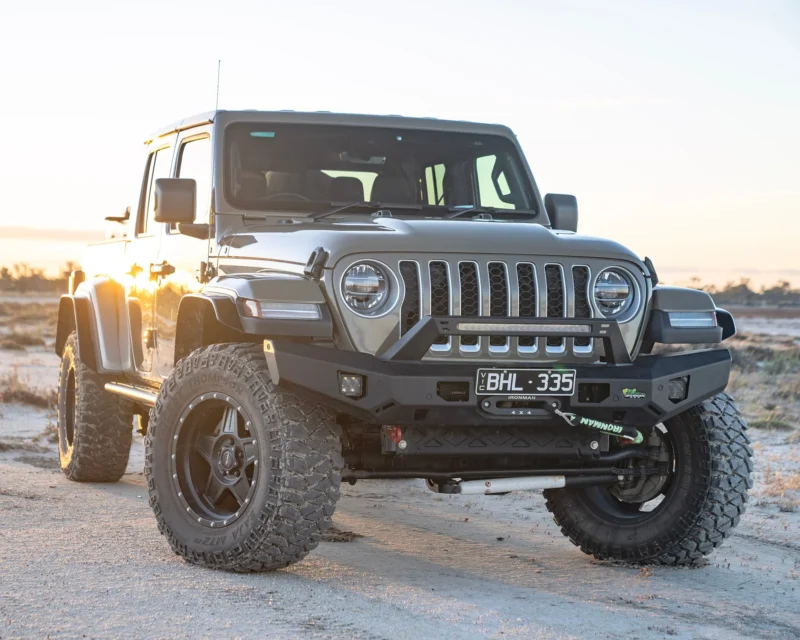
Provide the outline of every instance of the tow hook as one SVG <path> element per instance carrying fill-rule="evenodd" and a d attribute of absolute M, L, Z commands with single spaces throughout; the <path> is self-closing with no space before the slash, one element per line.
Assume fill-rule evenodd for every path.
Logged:
<path fill-rule="evenodd" d="M 644 439 L 642 434 L 634 427 L 618 424 L 607 423 L 601 421 L 580 416 L 574 413 L 564 412 L 556 407 L 553 412 L 564 420 L 571 426 L 583 426 L 591 428 L 613 436 L 627 440 L 634 444 L 638 444 L 642 443 Z"/>
<path fill-rule="evenodd" d="M 383 425 L 381 429 L 381 437 L 382 453 L 393 453 L 402 454 L 407 448 L 408 444 L 404 438 L 402 428 L 398 425 Z"/>

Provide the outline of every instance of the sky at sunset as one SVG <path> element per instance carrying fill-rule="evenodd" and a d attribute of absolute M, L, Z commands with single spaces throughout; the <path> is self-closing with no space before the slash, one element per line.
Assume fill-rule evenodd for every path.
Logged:
<path fill-rule="evenodd" d="M 144 135 L 163 125 L 214 107 L 217 59 L 222 58 L 220 108 L 326 110 L 503 122 L 517 132 L 542 192 L 573 193 L 579 198 L 581 232 L 608 236 L 653 259 L 659 270 L 678 281 L 696 273 L 712 283 L 748 275 L 761 282 L 784 277 L 800 284 L 800 2 L 541 2 L 533 0 L 481 2 L 301 2 L 114 2 L 33 2 L 0 3 L 0 114 L 3 124 L 3 153 L 0 157 L 0 226 L 101 230 L 103 216 L 122 213 L 141 180 Z M 32 254 L 0 229 L 0 266 Z"/>

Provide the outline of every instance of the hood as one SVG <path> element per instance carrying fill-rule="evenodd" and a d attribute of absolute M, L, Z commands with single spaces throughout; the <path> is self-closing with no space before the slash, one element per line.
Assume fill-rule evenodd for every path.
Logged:
<path fill-rule="evenodd" d="M 519 256 L 553 256 L 603 258 L 613 261 L 628 261 L 643 267 L 641 260 L 631 251 L 618 243 L 605 239 L 552 230 L 536 223 L 511 221 L 502 221 L 382 218 L 372 220 L 361 217 L 335 221 L 300 222 L 250 225 L 220 238 L 223 258 L 263 259 L 304 265 L 315 248 L 322 247 L 330 253 L 326 267 L 333 267 L 340 259 L 354 254 L 404 252 L 443 254 L 449 253 L 504 254 Z"/>

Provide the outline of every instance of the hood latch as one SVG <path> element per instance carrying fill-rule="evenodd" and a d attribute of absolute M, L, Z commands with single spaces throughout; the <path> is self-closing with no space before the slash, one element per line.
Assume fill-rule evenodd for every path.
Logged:
<path fill-rule="evenodd" d="M 311 278 L 316 281 L 320 280 L 324 266 L 330 254 L 321 247 L 317 247 L 311 254 L 303 270 L 304 275 Z"/>

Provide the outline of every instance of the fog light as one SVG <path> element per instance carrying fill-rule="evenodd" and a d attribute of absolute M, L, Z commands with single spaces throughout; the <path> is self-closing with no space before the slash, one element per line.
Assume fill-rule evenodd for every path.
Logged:
<path fill-rule="evenodd" d="M 688 385 L 689 377 L 687 376 L 671 379 L 668 384 L 668 398 L 672 401 L 676 403 L 686 399 L 688 390 Z"/>
<path fill-rule="evenodd" d="M 363 395 L 364 387 L 364 379 L 362 375 L 353 374 L 339 373 L 339 377 L 340 393 L 347 397 L 358 398 Z"/>

